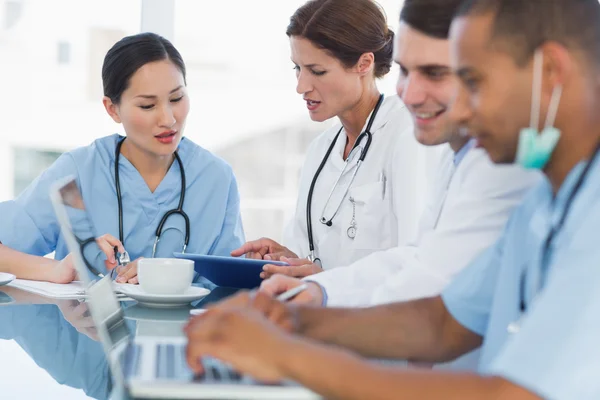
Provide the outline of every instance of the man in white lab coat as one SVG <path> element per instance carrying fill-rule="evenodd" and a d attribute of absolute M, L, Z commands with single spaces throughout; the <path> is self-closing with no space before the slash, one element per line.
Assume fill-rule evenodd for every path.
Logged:
<path fill-rule="evenodd" d="M 494 166 L 484 151 L 452 125 L 451 121 L 460 120 L 460 116 L 448 115 L 452 94 L 457 83 L 449 67 L 450 62 L 448 32 L 452 18 L 461 0 L 407 0 L 404 5 L 396 41 L 395 61 L 401 66 L 397 91 L 413 116 L 417 141 L 429 146 L 441 144 L 448 147 L 440 162 L 435 180 L 415 238 L 407 244 L 369 255 L 347 267 L 329 270 L 306 278 L 310 283 L 309 289 L 297 296 L 294 302 L 333 306 L 366 306 L 438 295 L 459 271 L 497 239 L 514 207 L 519 204 L 527 191 L 538 181 L 539 175 L 514 166 Z M 303 281 L 283 275 L 276 275 L 263 282 L 261 289 L 271 294 L 277 294 L 299 285 Z M 310 268 L 300 262 L 296 266 L 271 268 Z"/>

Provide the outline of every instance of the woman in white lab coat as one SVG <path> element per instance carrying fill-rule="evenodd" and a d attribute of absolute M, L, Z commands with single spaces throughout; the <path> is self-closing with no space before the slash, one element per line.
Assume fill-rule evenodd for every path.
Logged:
<path fill-rule="evenodd" d="M 309 147 L 302 173 L 295 215 L 285 231 L 283 245 L 266 238 L 248 242 L 231 255 L 287 261 L 296 268 L 267 266 L 262 278 L 267 278 L 273 273 L 284 273 L 300 277 L 317 273 L 323 270 L 347 265 L 373 252 L 393 247 L 406 241 L 415 228 L 417 211 L 415 191 L 416 183 L 416 147 L 410 115 L 396 95 L 385 97 L 377 89 L 376 80 L 390 71 L 394 37 L 380 8 L 372 0 L 313 0 L 300 7 L 291 18 L 286 32 L 290 40 L 291 56 L 297 76 L 297 92 L 305 99 L 311 120 L 322 122 L 337 116 L 339 122 L 315 139 Z"/>

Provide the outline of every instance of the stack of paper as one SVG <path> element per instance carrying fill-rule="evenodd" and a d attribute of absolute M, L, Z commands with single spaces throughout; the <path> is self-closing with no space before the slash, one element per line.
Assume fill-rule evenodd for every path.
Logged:
<path fill-rule="evenodd" d="M 86 299 L 85 287 L 82 281 L 76 281 L 66 284 L 60 284 L 48 282 L 36 281 L 20 279 L 16 279 L 8 285 L 29 292 L 50 298 L 61 299 Z M 118 291 L 119 284 L 114 284 L 114 289 L 119 300 L 131 300 L 126 296 Z"/>
<path fill-rule="evenodd" d="M 85 290 L 82 282 L 76 281 L 66 284 L 61 284 L 20 279 L 16 279 L 9 284 L 9 285 L 25 291 L 30 292 L 51 298 L 68 299 L 81 299 L 85 298 Z"/>

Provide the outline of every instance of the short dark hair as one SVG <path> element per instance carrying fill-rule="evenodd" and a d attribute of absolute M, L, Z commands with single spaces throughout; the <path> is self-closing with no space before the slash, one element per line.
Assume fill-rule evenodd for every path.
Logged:
<path fill-rule="evenodd" d="M 463 0 L 405 0 L 400 15 L 400 21 L 405 23 L 414 29 L 426 35 L 441 39 L 447 39 L 449 36 L 449 32 L 452 20 Z"/>
<path fill-rule="evenodd" d="M 493 13 L 494 19 L 492 33 L 492 40 L 499 40 L 505 42 L 508 53 L 513 55 L 516 62 L 520 65 L 526 64 L 537 48 L 547 41 L 555 41 L 568 48 L 581 50 L 585 56 L 595 63 L 600 63 L 600 4 L 598 0 L 466 0 L 460 8 L 456 16 L 482 15 Z"/>
<path fill-rule="evenodd" d="M 185 83 L 186 74 L 186 70 L 184 62 L 180 54 L 170 41 L 161 36 L 154 33 L 142 33 L 125 37 L 112 46 L 105 56 L 102 69 L 102 76 L 104 95 L 110 98 L 113 103 L 119 104 L 122 94 L 128 87 L 132 76 L 136 71 L 147 63 L 164 60 L 170 60 L 182 72 Z"/>
<path fill-rule="evenodd" d="M 385 14 L 377 4 L 371 0 L 310 0 L 297 10 L 290 19 L 286 32 L 288 36 L 296 36 L 306 38 L 316 46 L 326 50 L 347 68 L 354 67 L 363 53 L 373 52 L 375 60 L 375 77 L 382 77 L 390 71 L 393 56 L 394 34 L 392 30 L 388 28 Z"/>

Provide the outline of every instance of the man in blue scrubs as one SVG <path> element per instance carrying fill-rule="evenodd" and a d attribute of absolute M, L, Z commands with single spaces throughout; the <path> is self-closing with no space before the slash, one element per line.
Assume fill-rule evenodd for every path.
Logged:
<path fill-rule="evenodd" d="M 600 248 L 597 232 L 600 221 L 600 112 L 600 3 L 595 0 L 468 0 L 455 18 L 451 31 L 453 65 L 462 83 L 453 109 L 454 117 L 473 135 L 495 163 L 517 163 L 525 167 L 542 169 L 547 178 L 533 190 L 511 218 L 500 240 L 469 265 L 439 297 L 362 309 L 331 309 L 308 307 L 289 307 L 261 293 L 240 295 L 193 319 L 187 327 L 189 364 L 197 371 L 203 370 L 198 358 L 206 354 L 228 361 L 242 371 L 264 379 L 290 378 L 330 398 L 359 399 L 539 399 L 600 399 L 600 289 Z M 432 362 L 448 361 L 482 345 L 482 355 L 479 374 L 444 373 L 440 371 L 409 371 L 373 364 L 357 356 L 398 358 Z"/>

